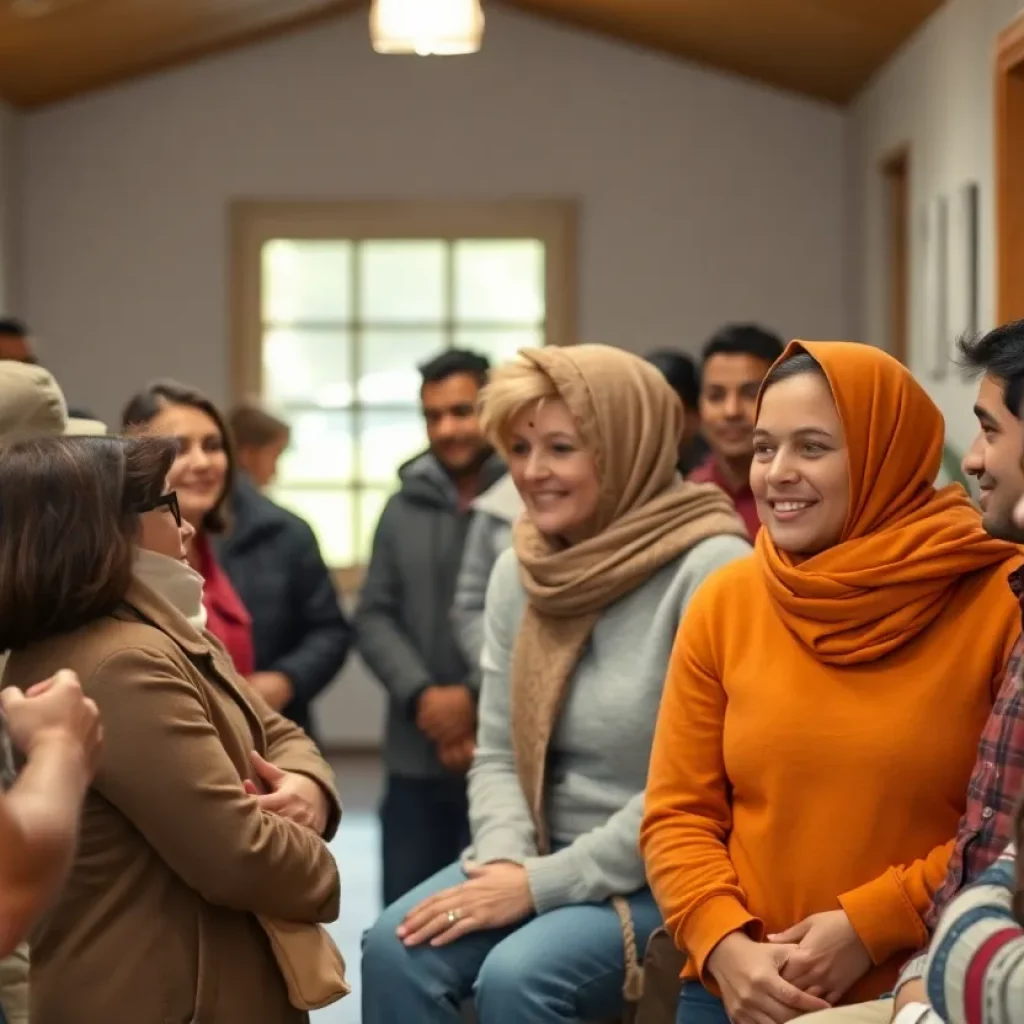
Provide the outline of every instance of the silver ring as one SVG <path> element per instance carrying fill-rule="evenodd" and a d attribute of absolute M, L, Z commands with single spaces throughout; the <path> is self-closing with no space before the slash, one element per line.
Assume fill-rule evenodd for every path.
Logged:
<path fill-rule="evenodd" d="M 447 911 L 447 919 L 449 926 L 455 925 L 459 919 L 461 915 L 460 911 L 457 909 Z"/>

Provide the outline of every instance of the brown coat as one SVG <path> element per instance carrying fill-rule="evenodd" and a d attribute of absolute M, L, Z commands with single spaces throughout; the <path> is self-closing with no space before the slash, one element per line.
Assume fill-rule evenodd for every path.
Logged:
<path fill-rule="evenodd" d="M 120 611 L 69 634 L 54 637 L 10 657 L 3 684 L 25 688 L 63 668 L 75 669 L 101 713 L 106 740 L 97 775 L 86 799 L 79 847 L 68 883 L 58 904 L 32 938 L 32 1024 L 300 1024 L 308 1016 L 290 1006 L 283 981 L 255 913 L 303 923 L 335 920 L 339 907 L 339 875 L 326 843 L 306 828 L 265 812 L 243 790 L 243 779 L 254 778 L 249 755 L 254 748 L 281 768 L 310 776 L 330 795 L 330 837 L 341 815 L 332 771 L 303 732 L 268 707 L 237 674 L 222 647 L 208 633 L 200 637 L 176 610 L 136 581 Z"/>

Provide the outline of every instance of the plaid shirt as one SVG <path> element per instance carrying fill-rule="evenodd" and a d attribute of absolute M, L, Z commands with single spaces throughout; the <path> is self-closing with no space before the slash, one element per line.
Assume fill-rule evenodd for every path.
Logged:
<path fill-rule="evenodd" d="M 978 755 L 969 785 L 965 813 L 960 823 L 945 882 L 935 894 L 925 922 L 931 931 L 945 907 L 964 885 L 974 881 L 995 862 L 1013 837 L 1014 814 L 1020 794 L 1024 792 L 1024 635 L 1018 639 L 1008 662 L 1001 687 L 979 742 Z M 1010 584 L 1024 611 L 1024 569 L 1019 569 L 1010 576 Z"/>
<path fill-rule="evenodd" d="M 1024 637 L 1018 639 L 1007 663 L 1001 687 L 979 742 L 978 755 L 969 784 L 966 809 L 959 826 L 945 881 L 934 895 L 925 919 L 929 931 L 933 932 L 944 909 L 965 885 L 975 882 L 998 858 L 1013 837 L 1015 811 L 1020 794 L 1024 792 Z M 898 985 L 923 975 L 925 957 L 919 953 L 904 969 Z M 1012 573 L 1008 581 L 1024 613 L 1024 567 Z"/>

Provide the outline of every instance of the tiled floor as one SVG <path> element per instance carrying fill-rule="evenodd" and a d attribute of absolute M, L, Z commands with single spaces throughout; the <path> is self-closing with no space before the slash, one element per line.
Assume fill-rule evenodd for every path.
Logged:
<path fill-rule="evenodd" d="M 342 893 L 340 918 L 329 928 L 345 959 L 353 991 L 349 996 L 332 1006 L 311 1015 L 312 1024 L 360 1024 L 360 939 L 363 931 L 373 923 L 380 911 L 380 840 L 377 813 L 381 784 L 381 770 L 377 757 L 351 756 L 331 759 L 338 777 L 345 810 L 341 826 L 332 844 L 341 873 Z"/>

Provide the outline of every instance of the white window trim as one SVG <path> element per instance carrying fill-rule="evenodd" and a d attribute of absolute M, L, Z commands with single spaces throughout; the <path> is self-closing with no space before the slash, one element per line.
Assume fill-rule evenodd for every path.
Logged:
<path fill-rule="evenodd" d="M 263 396 L 262 347 L 262 252 L 265 242 L 279 238 L 310 240 L 350 239 L 357 240 L 397 239 L 522 238 L 540 239 L 545 247 L 545 345 L 575 344 L 577 293 L 576 263 L 577 205 L 573 200 L 539 199 L 533 200 L 458 201 L 434 200 L 328 201 L 240 200 L 230 206 L 230 309 L 232 398 L 236 401 Z M 346 591 L 358 586 L 364 568 L 357 566 L 338 571 L 339 581 Z"/>

